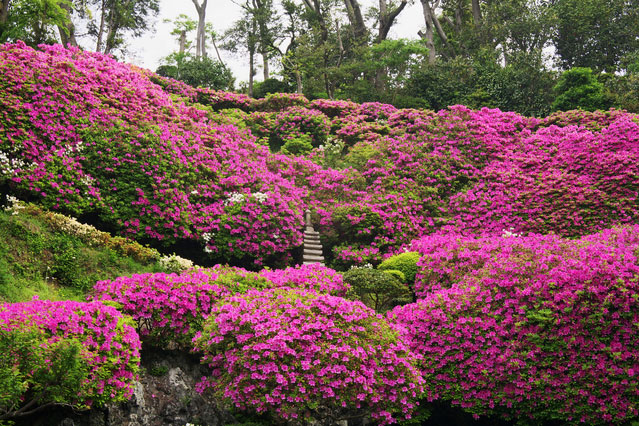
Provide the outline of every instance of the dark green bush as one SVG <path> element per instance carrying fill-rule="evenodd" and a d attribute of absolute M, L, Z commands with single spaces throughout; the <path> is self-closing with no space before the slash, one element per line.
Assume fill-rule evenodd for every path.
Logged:
<path fill-rule="evenodd" d="M 350 296 L 358 299 L 371 308 L 378 312 L 384 312 L 397 305 L 411 302 L 411 296 L 409 288 L 398 279 L 394 274 L 390 274 L 379 270 L 368 268 L 352 268 L 343 274 L 344 282 L 351 285 Z"/>
<path fill-rule="evenodd" d="M 282 146 L 281 151 L 283 154 L 292 155 L 303 155 L 309 153 L 313 149 L 311 137 L 305 134 L 303 134 L 289 140 Z"/>
<path fill-rule="evenodd" d="M 600 109 L 607 109 L 606 99 L 604 95 L 604 88 L 590 68 L 575 67 L 564 72 L 553 89 L 557 97 L 552 104 L 552 111 L 566 111 L 576 109 L 581 109 L 589 111 L 594 111 Z"/>

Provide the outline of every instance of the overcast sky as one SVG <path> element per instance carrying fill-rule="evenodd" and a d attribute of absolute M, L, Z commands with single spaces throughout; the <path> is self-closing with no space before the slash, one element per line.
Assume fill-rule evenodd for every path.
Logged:
<path fill-rule="evenodd" d="M 126 61 L 155 71 L 163 57 L 178 49 L 178 43 L 170 34 L 173 24 L 163 23 L 163 19 L 172 19 L 183 13 L 197 20 L 197 15 L 195 7 L 191 0 L 160 0 L 160 14 L 155 20 L 154 31 L 150 31 L 140 38 L 134 39 L 131 43 L 130 54 Z M 206 15 L 207 21 L 212 23 L 217 33 L 221 34 L 237 20 L 241 13 L 240 8 L 230 0 L 209 0 Z M 414 39 L 418 38 L 417 32 L 423 25 L 423 19 L 420 2 L 415 2 L 406 7 L 399 16 L 392 30 L 389 38 L 405 38 Z M 235 56 L 228 52 L 221 51 L 222 59 L 232 70 L 238 82 L 248 80 L 248 67 L 247 58 Z M 376 0 L 360 0 L 364 12 L 369 6 L 376 4 Z M 259 71 L 256 80 L 262 80 Z M 211 47 L 208 53 L 214 54 Z"/>

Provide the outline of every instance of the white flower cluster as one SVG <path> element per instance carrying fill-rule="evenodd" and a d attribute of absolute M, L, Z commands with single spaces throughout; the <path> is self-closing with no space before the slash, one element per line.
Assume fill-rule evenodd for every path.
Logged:
<path fill-rule="evenodd" d="M 24 205 L 21 204 L 17 198 L 10 195 L 6 196 L 7 201 L 7 205 L 4 209 L 4 211 L 9 212 L 13 215 L 17 215 L 20 210 L 24 209 Z"/>
<path fill-rule="evenodd" d="M 224 202 L 225 207 L 226 206 L 236 204 L 241 202 L 244 201 L 245 196 L 243 194 L 235 192 L 232 192 L 229 196 Z"/>
<path fill-rule="evenodd" d="M 233 205 L 242 202 L 248 197 L 244 194 L 236 192 L 232 192 L 224 202 L 224 206 Z M 265 202 L 268 198 L 268 193 L 258 192 L 251 193 L 251 196 L 255 198 L 255 200 L 261 204 Z"/>
<path fill-rule="evenodd" d="M 178 273 L 194 268 L 195 266 L 191 260 L 183 258 L 175 254 L 170 255 L 166 255 L 161 257 L 158 262 L 161 267 L 169 272 Z"/>
<path fill-rule="evenodd" d="M 18 169 L 25 169 L 31 166 L 21 159 L 14 158 L 10 158 L 6 152 L 0 150 L 0 175 L 13 176 Z"/>
<path fill-rule="evenodd" d="M 212 249 L 210 248 L 208 244 L 212 238 L 215 234 L 212 232 L 208 232 L 210 233 L 204 233 L 202 234 L 202 238 L 205 243 L 205 245 L 204 252 L 208 254 L 212 253 Z"/>
<path fill-rule="evenodd" d="M 265 193 L 259 192 L 255 192 L 251 195 L 261 204 L 263 203 L 268 199 L 268 195 Z"/>
<path fill-rule="evenodd" d="M 512 231 L 514 231 L 514 227 L 513 229 L 512 227 L 507 230 L 503 230 L 501 237 L 519 237 L 523 234 L 519 234 Z"/>
<path fill-rule="evenodd" d="M 367 263 L 359 266 L 355 265 L 351 265 L 350 269 L 373 269 L 373 265 L 371 263 Z"/>

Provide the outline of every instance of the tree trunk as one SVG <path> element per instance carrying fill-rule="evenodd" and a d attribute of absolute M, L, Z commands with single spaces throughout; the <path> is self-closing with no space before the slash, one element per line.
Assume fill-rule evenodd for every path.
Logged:
<path fill-rule="evenodd" d="M 253 97 L 253 88 L 254 66 L 254 50 L 250 50 L 249 53 L 249 78 L 248 95 L 249 97 Z"/>
<path fill-rule="evenodd" d="M 295 71 L 296 81 L 296 93 L 301 94 L 303 94 L 302 77 L 300 72 L 297 68 Z"/>
<path fill-rule="evenodd" d="M 367 29 L 361 12 L 361 8 L 357 0 L 344 0 L 348 13 L 349 20 L 353 29 L 353 34 L 355 39 L 358 43 L 363 44 L 366 42 L 367 34 Z"/>
<path fill-rule="evenodd" d="M 206 9 L 208 0 L 202 0 L 202 4 L 200 5 L 197 0 L 192 0 L 192 1 L 196 8 L 198 15 L 198 26 L 196 34 L 196 57 L 207 57 L 206 50 L 205 24 L 206 14 Z"/>
<path fill-rule="evenodd" d="M 377 43 L 379 43 L 387 38 L 389 32 L 395 20 L 401 11 L 405 8 L 407 4 L 407 0 L 403 0 L 398 7 L 388 12 L 388 6 L 386 0 L 379 0 L 379 28 L 377 40 Z"/>
<path fill-rule="evenodd" d="M 434 65 L 436 58 L 436 51 L 434 41 L 433 21 L 432 10 L 427 0 L 421 0 L 426 30 L 425 32 L 419 31 L 418 33 L 423 40 L 424 38 L 426 46 L 429 50 L 429 56 L 428 61 L 429 65 Z"/>
<path fill-rule="evenodd" d="M 119 26 L 116 21 L 116 11 L 112 10 L 109 16 L 109 21 L 107 25 L 108 29 L 107 35 L 105 43 L 104 52 L 106 54 L 110 54 L 115 45 L 115 41 L 116 35 L 119 29 Z"/>
<path fill-rule="evenodd" d="M 62 44 L 66 47 L 66 46 L 71 45 L 76 47 L 78 46 L 77 41 L 75 35 L 75 27 L 71 19 L 71 8 L 69 4 L 65 3 L 60 3 L 60 7 L 67 12 L 68 22 L 65 27 L 60 26 L 58 27 Z"/>
<path fill-rule="evenodd" d="M 5 1 L 0 0 L 0 25 L 5 24 L 7 21 L 8 17 L 9 5 L 11 1 L 12 0 L 3 0 Z"/>
<path fill-rule="evenodd" d="M 263 52 L 262 50 L 261 56 L 262 54 L 263 64 L 263 74 L 264 80 L 270 79 L 269 78 L 269 71 L 268 54 Z"/>
<path fill-rule="evenodd" d="M 224 66 L 224 63 L 219 52 L 215 39 L 215 35 L 212 35 L 211 41 L 212 39 L 212 44 L 216 52 L 216 54 L 220 63 L 222 63 Z"/>
<path fill-rule="evenodd" d="M 106 10 L 105 0 L 102 0 L 101 9 L 101 16 L 99 30 L 97 38 L 96 49 L 97 52 L 102 52 L 102 44 L 104 31 L 105 21 L 105 16 Z"/>
<path fill-rule="evenodd" d="M 179 53 L 180 55 L 184 54 L 185 50 L 186 42 L 186 30 L 182 30 L 180 34 L 179 45 Z"/>
<path fill-rule="evenodd" d="M 473 20 L 476 27 L 480 26 L 482 22 L 482 19 L 480 5 L 479 0 L 472 0 L 472 6 Z"/>

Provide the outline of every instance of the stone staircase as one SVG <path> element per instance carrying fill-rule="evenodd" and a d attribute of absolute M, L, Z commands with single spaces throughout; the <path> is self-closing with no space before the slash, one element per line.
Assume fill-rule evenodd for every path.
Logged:
<path fill-rule="evenodd" d="M 310 210 L 306 210 L 305 215 L 305 224 L 306 224 L 304 236 L 303 264 L 319 263 L 324 266 L 323 248 L 320 241 L 319 232 L 315 231 L 311 222 L 311 214 Z"/>

